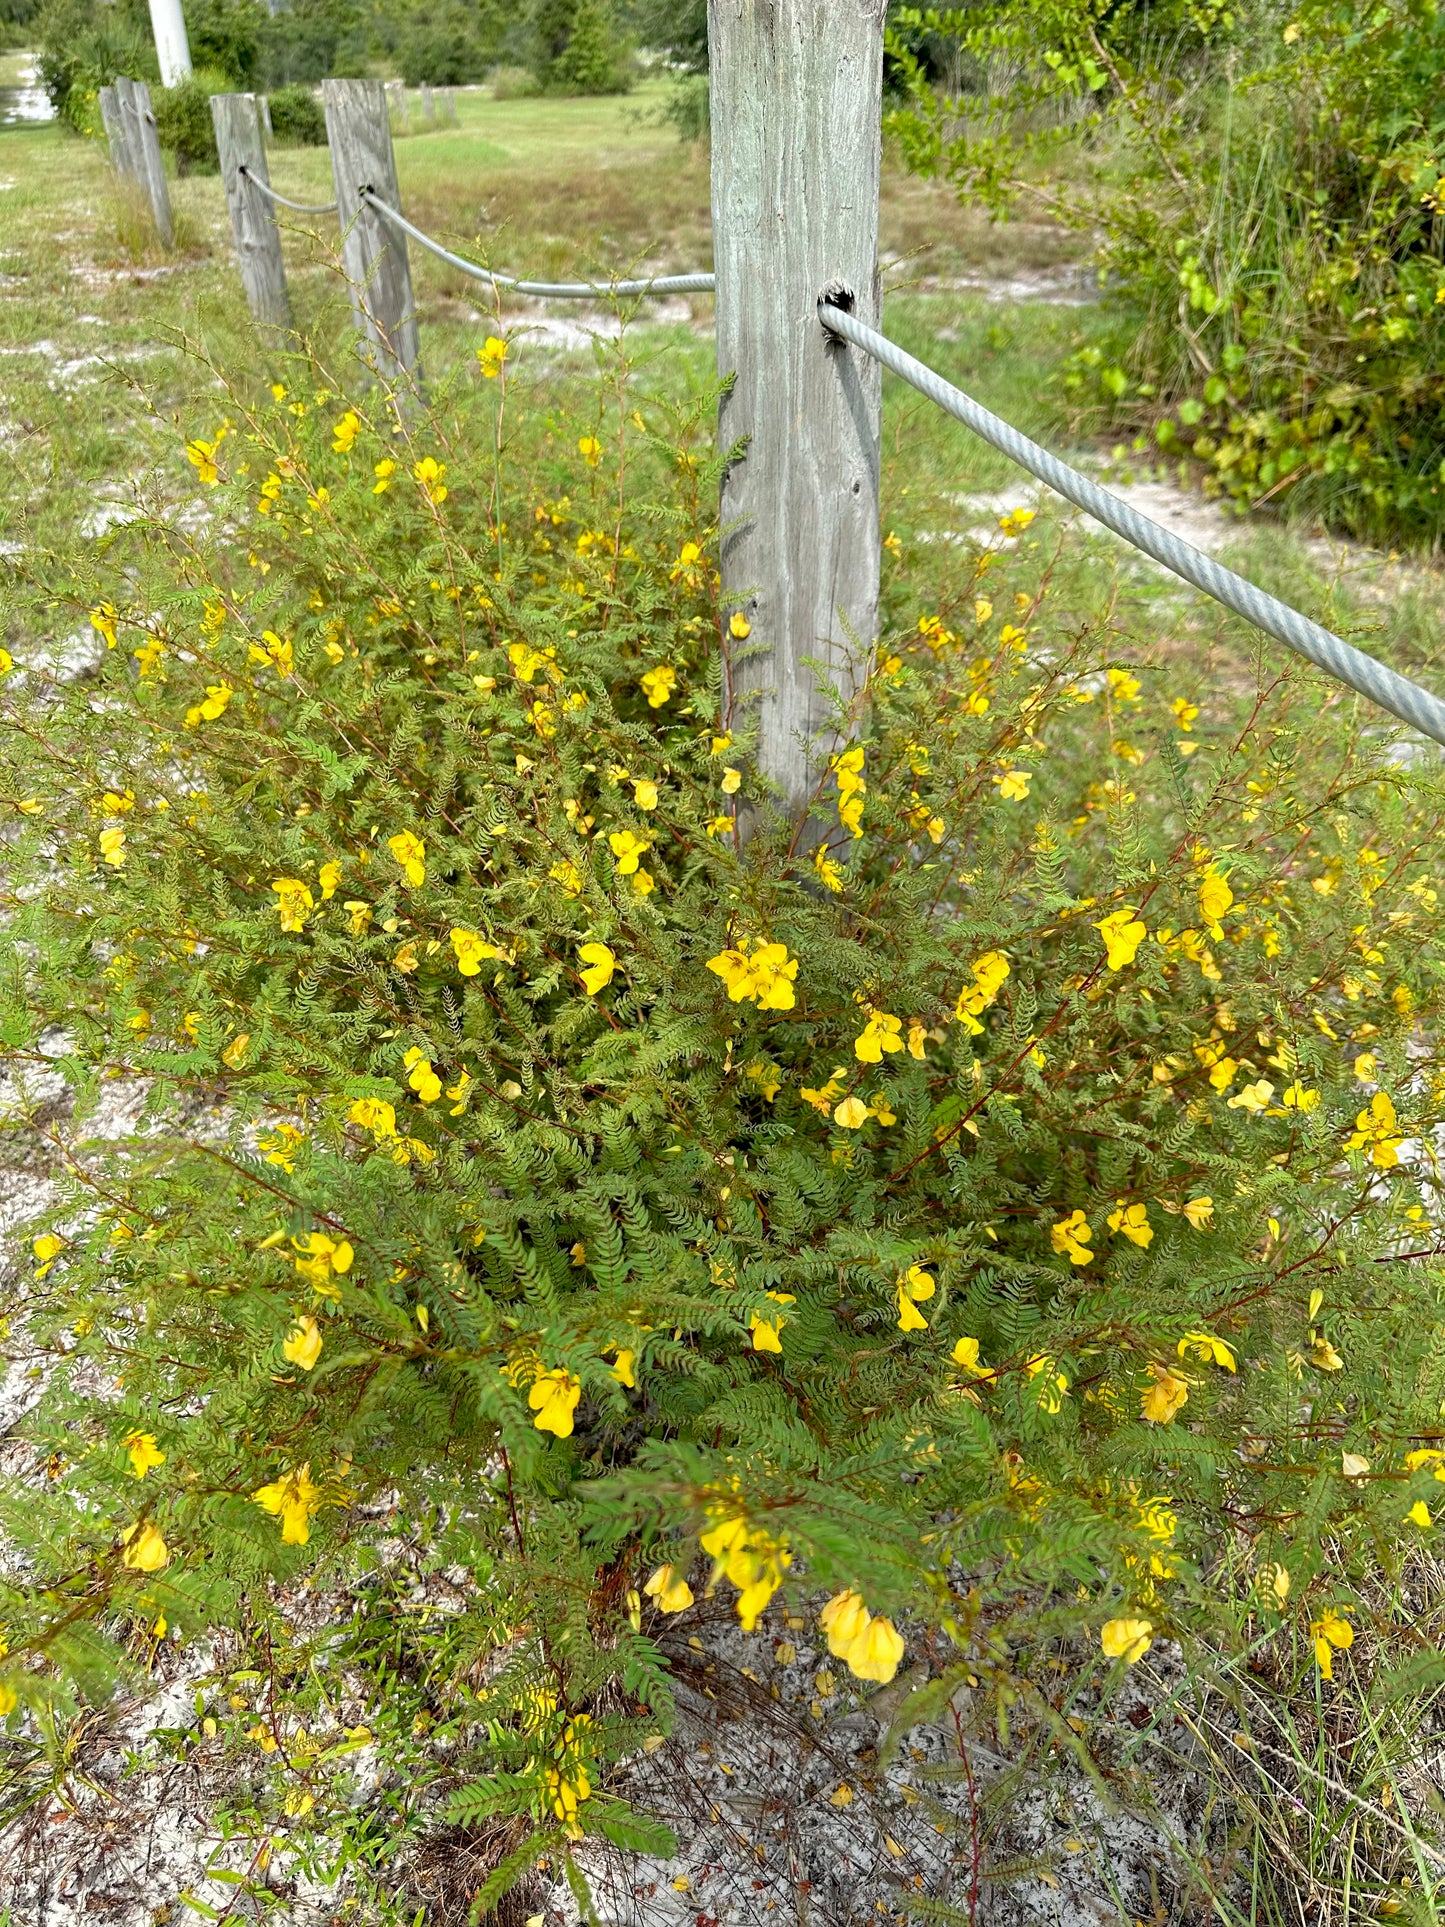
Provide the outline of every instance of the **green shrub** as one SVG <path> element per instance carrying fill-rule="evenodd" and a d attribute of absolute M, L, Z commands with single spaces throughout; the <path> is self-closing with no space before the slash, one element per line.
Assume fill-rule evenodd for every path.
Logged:
<path fill-rule="evenodd" d="M 1022 203 L 1099 235 L 1098 265 L 1121 311 L 1119 355 L 1071 365 L 1065 379 L 1085 427 L 1143 427 L 1165 452 L 1193 456 L 1211 489 L 1245 507 L 1268 501 L 1334 522 L 1372 540 L 1437 542 L 1445 528 L 1445 277 L 1440 268 L 1438 127 L 1445 104 L 1445 15 L 1413 1 L 1309 0 L 1288 12 L 1204 9 L 1165 34 L 1154 9 L 1121 8 L 1106 22 L 1076 0 L 1024 7 L 1005 1 L 970 15 L 907 8 L 889 44 L 913 91 L 891 123 L 918 167 L 940 170 L 999 209 Z M 926 26 L 982 59 L 1008 49 L 1016 81 L 960 117 L 913 54 L 908 36 Z"/>
<path fill-rule="evenodd" d="M 536 97 L 541 91 L 541 85 L 532 69 L 518 66 L 500 66 L 493 69 L 489 77 L 489 82 L 494 98 L 500 101 L 505 100 Z"/>
<path fill-rule="evenodd" d="M 628 91 L 634 78 L 631 50 L 620 36 L 607 0 L 537 0 L 532 23 L 535 51 L 533 68 L 544 90 L 573 94 L 604 95 Z"/>
<path fill-rule="evenodd" d="M 249 91 L 255 87 L 262 47 L 270 15 L 262 0 L 186 0 L 185 19 L 192 62 L 197 70 L 206 69 L 222 77 L 225 85 L 213 91 Z"/>
<path fill-rule="evenodd" d="M 97 9 L 84 0 L 48 0 L 36 22 L 39 76 L 60 119 L 79 133 L 92 133 L 98 122 L 99 89 L 123 75 L 154 82 L 158 79 L 147 11 L 135 0 Z"/>
<path fill-rule="evenodd" d="M 467 85 L 481 80 L 489 61 L 473 14 L 459 6 L 447 11 L 422 13 L 414 17 L 396 50 L 401 74 L 409 86 L 430 85 Z"/>
<path fill-rule="evenodd" d="M 670 1718 L 657 1626 L 711 1576 L 750 1625 L 776 1591 L 835 1594 L 830 1643 L 863 1678 L 889 1678 L 903 1651 L 889 1615 L 929 1627 L 944 1695 L 970 1671 L 1008 1706 L 1010 1651 L 1037 1619 L 1088 1630 L 1125 1663 L 1162 1635 L 1339 1666 L 1357 1582 L 1428 1533 L 1442 1380 L 1434 1136 L 1441 1120 L 1440 777 L 1315 677 L 1129 664 L 1066 596 L 1026 511 L 1004 518 L 1016 546 L 890 583 L 882 636 L 819 791 L 817 854 L 783 825 L 736 847 L 731 809 L 759 793 L 725 662 L 760 640 L 718 590 L 711 394 L 678 411 L 620 365 L 595 394 L 513 391 L 496 341 L 471 395 L 396 419 L 374 388 L 349 401 L 306 364 L 263 406 L 240 394 L 185 450 L 200 493 L 85 550 L 14 565 L 4 661 L 7 952 L 0 1020 L 14 1072 L 63 1078 L 75 1112 L 33 1099 L 58 1183 L 14 1309 L 48 1357 L 21 1431 L 42 1471 L 4 1486 L 0 1697 L 17 1744 L 40 1745 L 49 1709 L 102 1693 L 157 1628 L 181 1639 L 267 1610 L 266 1584 L 362 1585 L 403 1530 L 451 1574 L 458 1606 L 431 1629 L 372 1587 L 388 1660 L 426 1703 L 386 1744 L 398 1811 L 521 1818 L 516 1871 L 583 1831 L 646 1840 L 607 1790 L 606 1767 Z M 344 1820 L 286 1674 L 273 1701 L 275 1800 L 321 1829 Z M 120 1078 L 149 1089 L 141 1130 L 107 1143 L 97 1106 Z M 95 632 L 86 674 L 49 667 L 77 621 Z"/>
<path fill-rule="evenodd" d="M 210 105 L 211 95 L 229 90 L 228 76 L 214 71 L 198 70 L 175 87 L 155 90 L 152 97 L 158 140 L 163 150 L 175 154 L 178 174 L 211 173 L 218 169 L 219 159 Z"/>
<path fill-rule="evenodd" d="M 267 97 L 274 140 L 280 145 L 303 146 L 327 145 L 327 137 L 324 112 L 315 92 L 309 87 L 298 83 L 279 88 Z"/>

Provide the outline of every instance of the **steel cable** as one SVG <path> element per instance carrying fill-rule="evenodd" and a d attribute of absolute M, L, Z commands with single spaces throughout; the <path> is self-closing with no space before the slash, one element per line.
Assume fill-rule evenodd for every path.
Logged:
<path fill-rule="evenodd" d="M 269 201 L 302 214 L 319 215 L 335 213 L 338 205 L 336 201 L 314 205 L 300 203 L 281 194 L 262 181 L 244 164 L 240 164 L 237 171 L 253 188 Z"/>
<path fill-rule="evenodd" d="M 611 298 L 714 291 L 715 275 L 707 273 L 657 277 L 649 280 L 630 280 L 607 283 L 546 283 L 525 281 L 486 269 L 443 247 L 368 189 L 361 189 L 361 198 L 384 218 L 449 265 L 478 280 L 528 296 L 565 299 Z"/>
<path fill-rule="evenodd" d="M 1160 564 L 1439 744 L 1445 745 L 1445 702 L 1213 560 L 1037 444 L 824 295 L 817 304 L 820 321 L 829 332 L 863 350 L 1025 470 Z"/>

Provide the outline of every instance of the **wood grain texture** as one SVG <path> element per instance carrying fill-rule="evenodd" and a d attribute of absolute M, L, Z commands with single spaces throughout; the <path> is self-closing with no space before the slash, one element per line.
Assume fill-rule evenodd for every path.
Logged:
<path fill-rule="evenodd" d="M 341 227 L 343 262 L 350 286 L 351 306 L 366 358 L 386 384 L 409 390 L 417 370 L 419 349 L 417 323 L 405 236 L 391 230 L 360 196 L 366 186 L 390 206 L 401 210 L 385 85 L 379 80 L 324 80 L 323 97 Z"/>
<path fill-rule="evenodd" d="M 135 169 L 135 177 L 147 193 L 158 236 L 166 248 L 174 247 L 174 235 L 168 187 L 147 82 L 119 78 L 114 84 L 126 131 L 127 144 Z"/>
<path fill-rule="evenodd" d="M 99 90 L 99 103 L 113 168 L 119 177 L 136 180 L 136 167 L 131 154 L 126 120 L 114 87 L 106 85 Z"/>
<path fill-rule="evenodd" d="M 879 507 L 881 374 L 872 361 L 829 340 L 816 317 L 819 295 L 832 284 L 851 290 L 854 313 L 876 327 L 880 304 L 877 246 L 881 142 L 882 41 L 886 0 L 709 0 L 712 90 L 712 185 L 719 371 L 734 382 L 720 409 L 721 444 L 747 440 L 746 456 L 729 469 L 722 490 L 724 620 L 741 608 L 752 626 L 746 646 L 733 645 L 732 691 L 737 721 L 756 708 L 760 732 L 756 763 L 790 818 L 802 816 L 838 743 L 830 703 L 816 685 L 826 679 L 847 699 L 862 681 L 876 632 L 880 569 Z"/>
<path fill-rule="evenodd" d="M 247 94 L 212 95 L 210 105 L 217 144 L 221 174 L 241 278 L 250 311 L 260 325 L 286 330 L 291 320 L 280 237 L 273 206 L 238 172 L 242 166 L 265 186 L 270 182 L 256 96 Z"/>

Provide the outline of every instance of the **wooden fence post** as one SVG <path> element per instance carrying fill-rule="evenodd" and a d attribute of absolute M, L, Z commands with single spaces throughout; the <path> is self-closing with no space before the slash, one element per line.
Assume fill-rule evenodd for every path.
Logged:
<path fill-rule="evenodd" d="M 99 91 L 99 102 L 113 168 L 119 177 L 132 180 L 136 179 L 136 170 L 131 152 L 126 121 L 115 88 L 111 86 L 103 86 Z"/>
<path fill-rule="evenodd" d="M 424 82 L 419 89 L 421 111 L 429 124 L 434 127 L 436 123 L 436 110 L 432 87 Z"/>
<path fill-rule="evenodd" d="M 708 0 L 718 366 L 735 380 L 720 409 L 720 445 L 748 444 L 723 481 L 721 559 L 724 620 L 740 610 L 752 626 L 746 646 L 733 642 L 732 692 L 745 727 L 755 702 L 760 730 L 755 764 L 790 819 L 800 819 L 839 744 L 821 680 L 850 697 L 863 681 L 876 634 L 881 552 L 879 514 L 881 375 L 876 363 L 829 340 L 815 315 L 820 294 L 831 285 L 846 289 L 858 318 L 878 326 L 880 294 L 877 254 L 884 0 Z"/>
<path fill-rule="evenodd" d="M 419 342 L 406 239 L 367 204 L 361 189 L 369 189 L 394 209 L 401 209 L 385 85 L 380 80 L 328 79 L 323 82 L 323 97 L 342 235 L 343 261 L 350 285 L 353 317 L 367 347 L 367 357 L 388 386 L 402 385 L 417 372 Z"/>
<path fill-rule="evenodd" d="M 115 85 L 130 148 L 135 160 L 136 177 L 147 192 L 159 239 L 167 249 L 175 246 L 169 195 L 148 84 L 120 77 Z"/>
<path fill-rule="evenodd" d="M 290 314 L 280 236 L 273 208 L 239 171 L 244 166 L 249 174 L 269 187 L 269 174 L 255 95 L 233 94 L 211 96 L 210 103 L 222 177 L 239 269 L 250 311 L 258 323 L 281 330 L 290 327 Z"/>

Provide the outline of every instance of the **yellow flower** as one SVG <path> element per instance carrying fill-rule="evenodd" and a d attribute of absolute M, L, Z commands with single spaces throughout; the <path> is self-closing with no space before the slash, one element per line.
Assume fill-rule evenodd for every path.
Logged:
<path fill-rule="evenodd" d="M 957 1339 L 951 1355 L 953 1361 L 974 1377 L 989 1382 L 995 1382 L 998 1374 L 980 1363 L 980 1342 L 977 1338 L 965 1336 Z"/>
<path fill-rule="evenodd" d="M 1353 1644 L 1354 1628 L 1343 1615 L 1344 1609 L 1329 1607 L 1324 1610 L 1320 1618 L 1312 1622 L 1310 1629 L 1316 1663 L 1323 1679 L 1333 1681 L 1332 1649 L 1346 1650 Z"/>
<path fill-rule="evenodd" d="M 1051 1245 L 1056 1254 L 1067 1255 L 1073 1264 L 1083 1266 L 1091 1262 L 1095 1254 L 1089 1249 L 1092 1233 L 1087 1217 L 1081 1210 L 1076 1209 L 1066 1219 L 1054 1224 L 1050 1231 Z"/>
<path fill-rule="evenodd" d="M 483 377 L 487 379 L 496 379 L 502 374 L 508 351 L 508 344 L 504 339 L 491 335 L 476 352 Z"/>
<path fill-rule="evenodd" d="M 314 899 L 311 891 L 303 880 L 294 878 L 283 878 L 272 881 L 271 887 L 278 897 L 277 909 L 281 922 L 281 929 L 286 932 L 304 932 L 308 916 L 314 908 Z"/>
<path fill-rule="evenodd" d="M 855 1041 L 855 1054 L 860 1062 L 879 1065 L 885 1055 L 903 1051 L 902 1024 L 898 1017 L 878 1011 L 872 1011 L 864 1030 Z"/>
<path fill-rule="evenodd" d="M 418 461 L 413 467 L 412 474 L 429 503 L 438 506 L 447 499 L 448 490 L 441 479 L 445 472 L 445 464 L 440 464 L 430 455 Z"/>
<path fill-rule="evenodd" d="M 833 1121 L 842 1128 L 849 1130 L 859 1129 L 867 1120 L 870 1114 L 867 1105 L 856 1096 L 849 1096 L 841 1101 L 833 1111 Z"/>
<path fill-rule="evenodd" d="M 1289 1570 L 1280 1563 L 1268 1562 L 1260 1566 L 1256 1576 L 1256 1585 L 1261 1594 L 1274 1603 L 1281 1610 L 1287 1602 L 1292 1582 Z"/>
<path fill-rule="evenodd" d="M 464 976 L 474 976 L 479 973 L 485 961 L 504 958 L 506 953 L 482 938 L 477 932 L 454 927 L 449 934 L 456 955 L 459 972 Z"/>
<path fill-rule="evenodd" d="M 348 409 L 333 426 L 333 452 L 348 453 L 361 429 L 362 423 L 354 410 Z"/>
<path fill-rule="evenodd" d="M 639 838 L 631 830 L 609 833 L 608 843 L 616 859 L 619 874 L 624 876 L 631 875 L 637 871 L 642 857 L 651 847 L 651 839 Z"/>
<path fill-rule="evenodd" d="M 374 914 L 371 905 L 363 900 L 347 900 L 343 906 L 348 914 L 351 934 L 358 937 L 364 934 Z"/>
<path fill-rule="evenodd" d="M 1070 1381 L 1066 1375 L 1053 1369 L 1055 1362 L 1048 1354 L 1038 1354 L 1028 1360 L 1025 1367 L 1029 1380 L 1042 1377 L 1036 1395 L 1039 1408 L 1051 1414 L 1058 1414 L 1068 1393 Z"/>
<path fill-rule="evenodd" d="M 579 947 L 578 958 L 585 967 L 581 973 L 583 985 L 589 995 L 595 996 L 610 983 L 617 967 L 616 956 L 607 945 L 600 942 L 590 942 Z"/>
<path fill-rule="evenodd" d="M 633 784 L 634 795 L 638 808 L 644 811 L 656 810 L 659 794 L 656 782 L 650 779 L 641 778 L 635 780 Z"/>
<path fill-rule="evenodd" d="M 694 1596 L 684 1574 L 671 1565 L 662 1565 L 654 1571 L 641 1590 L 654 1599 L 659 1610 L 665 1614 L 674 1614 L 685 1610 L 694 1604 Z"/>
<path fill-rule="evenodd" d="M 569 895 L 580 897 L 584 880 L 576 865 L 569 859 L 563 858 L 551 866 L 548 873 L 551 879 L 558 882 Z"/>
<path fill-rule="evenodd" d="M 729 998 L 732 1002 L 756 1001 L 761 1009 L 783 1011 L 795 1008 L 796 998 L 794 987 L 799 960 L 789 957 L 785 944 L 766 943 L 753 948 L 753 940 L 744 938 L 736 948 L 726 950 L 708 961 L 706 968 L 721 977 L 727 986 Z"/>
<path fill-rule="evenodd" d="M 1346 1149 L 1369 1148 L 1371 1161 L 1380 1169 L 1391 1169 L 1398 1165 L 1398 1152 L 1404 1136 L 1397 1133 L 1397 1115 L 1391 1098 L 1385 1091 L 1377 1091 L 1372 1097 L 1369 1105 L 1357 1115 L 1355 1132 L 1348 1138 Z"/>
<path fill-rule="evenodd" d="M 645 896 L 651 893 L 656 887 L 654 877 L 645 869 L 640 868 L 632 874 L 632 883 L 634 891 L 638 896 Z"/>
<path fill-rule="evenodd" d="M 615 1351 L 615 1361 L 610 1368 L 611 1374 L 621 1385 L 630 1389 L 636 1389 L 636 1382 L 634 1372 L 635 1350 L 617 1347 Z"/>
<path fill-rule="evenodd" d="M 1428 1507 L 1423 1500 L 1416 1500 L 1406 1515 L 1407 1521 L 1413 1523 L 1424 1530 L 1432 1526 L 1432 1517 Z"/>
<path fill-rule="evenodd" d="M 315 1319 L 303 1314 L 291 1328 L 282 1346 L 283 1358 L 307 1372 L 313 1370 L 319 1358 L 323 1343 L 321 1331 Z"/>
<path fill-rule="evenodd" d="M 270 630 L 265 630 L 259 643 L 251 642 L 248 647 L 248 660 L 263 667 L 268 666 L 274 667 L 278 675 L 284 679 L 291 675 L 294 667 L 294 648 L 290 639 L 283 639 Z"/>
<path fill-rule="evenodd" d="M 1112 694 L 1119 700 L 1132 703 L 1138 701 L 1141 690 L 1141 682 L 1126 671 L 1118 668 L 1111 668 L 1107 673 Z"/>
<path fill-rule="evenodd" d="M 971 1034 L 981 1034 L 984 1027 L 977 1021 L 982 1012 L 996 1001 L 1000 988 L 1011 972 L 1007 956 L 999 951 L 990 951 L 976 960 L 972 966 L 975 981 L 961 990 L 956 1004 L 955 1015 Z"/>
<path fill-rule="evenodd" d="M 442 1093 L 442 1081 L 436 1074 L 427 1055 L 418 1047 L 412 1047 L 405 1053 L 404 1066 L 410 1073 L 408 1084 L 423 1105 L 435 1104 L 440 1098 Z"/>
<path fill-rule="evenodd" d="M 18 1703 L 18 1697 L 14 1688 L 7 1684 L 0 1683 L 0 1718 L 8 1716 L 15 1708 Z"/>
<path fill-rule="evenodd" d="M 1122 1617 L 1107 1621 L 1101 1629 L 1101 1646 L 1104 1656 L 1113 1659 L 1122 1659 L 1130 1666 L 1143 1658 L 1152 1644 L 1153 1626 L 1149 1619 Z"/>
<path fill-rule="evenodd" d="M 1310 1362 L 1318 1369 L 1331 1372 L 1344 1369 L 1344 1360 L 1326 1336 L 1320 1334 L 1313 1339 L 1309 1356 Z"/>
<path fill-rule="evenodd" d="M 1282 1105 L 1286 1110 L 1295 1109 L 1302 1113 L 1307 1113 L 1317 1108 L 1321 1100 L 1319 1092 L 1307 1089 L 1297 1080 L 1284 1089 L 1281 1100 Z"/>
<path fill-rule="evenodd" d="M 383 459 L 374 466 L 374 474 L 377 478 L 372 491 L 376 496 L 386 492 L 392 487 L 392 479 L 397 471 L 398 465 L 393 459 Z"/>
<path fill-rule="evenodd" d="M 459 1072 L 457 1083 L 446 1090 L 446 1096 L 453 1101 L 449 1114 L 453 1117 L 462 1116 L 468 1108 L 470 1087 L 474 1081 L 469 1072 L 463 1069 Z"/>
<path fill-rule="evenodd" d="M 225 712 L 234 692 L 225 682 L 207 686 L 206 699 L 188 709 L 184 719 L 184 727 L 192 729 L 198 727 L 201 722 L 219 719 Z"/>
<path fill-rule="evenodd" d="M 564 1368 L 559 1367 L 539 1375 L 530 1388 L 527 1404 L 535 1414 L 534 1425 L 538 1430 L 551 1432 L 560 1439 L 572 1436 L 575 1412 L 581 1396 L 581 1379 Z"/>
<path fill-rule="evenodd" d="M 105 863 L 117 869 L 124 867 L 127 855 L 126 848 L 126 832 L 120 825 L 113 825 L 101 831 L 98 840 L 100 852 Z"/>
<path fill-rule="evenodd" d="M 114 605 L 108 602 L 103 602 L 89 611 L 89 619 L 92 626 L 104 640 L 108 649 L 113 649 L 117 646 L 116 623 L 116 611 Z"/>
<path fill-rule="evenodd" d="M 159 1528 L 151 1521 L 131 1525 L 122 1536 L 122 1564 L 129 1569 L 152 1574 L 164 1569 L 169 1562 L 170 1552 Z"/>
<path fill-rule="evenodd" d="M 1257 1114 L 1267 1108 L 1274 1094 L 1275 1087 L 1268 1080 L 1260 1079 L 1256 1083 L 1246 1086 L 1233 1097 L 1227 1100 L 1227 1108 L 1244 1110 L 1252 1114 Z"/>
<path fill-rule="evenodd" d="M 425 842 L 410 831 L 402 831 L 388 839 L 388 846 L 395 860 L 404 873 L 409 884 L 417 888 L 425 882 Z"/>
<path fill-rule="evenodd" d="M 1231 1372 L 1236 1372 L 1236 1360 L 1232 1347 L 1209 1332 L 1191 1331 L 1178 1341 L 1177 1352 L 1181 1359 L 1191 1355 L 1215 1364 Z"/>
<path fill-rule="evenodd" d="M 1146 1204 L 1139 1202 L 1127 1205 L 1121 1200 L 1117 1209 L 1109 1215 L 1107 1222 L 1110 1230 L 1123 1235 L 1140 1248 L 1147 1248 L 1153 1239 L 1154 1233 L 1149 1223 Z"/>
<path fill-rule="evenodd" d="M 239 1070 L 244 1064 L 251 1039 L 250 1033 L 241 1032 L 221 1051 L 221 1059 L 230 1069 Z"/>
<path fill-rule="evenodd" d="M 1122 970 L 1134 962 L 1138 949 L 1147 936 L 1147 927 L 1132 910 L 1122 909 L 1111 914 L 1094 925 L 1105 945 L 1107 967 L 1112 971 Z"/>
<path fill-rule="evenodd" d="M 1209 933 L 1216 941 L 1223 936 L 1221 920 L 1236 900 L 1227 881 L 1214 865 L 1210 864 L 1201 873 L 1198 884 L 1198 900 L 1201 919 L 1209 929 Z"/>
<path fill-rule="evenodd" d="M 742 611 L 738 610 L 731 615 L 729 622 L 729 631 L 731 636 L 738 641 L 745 640 L 751 635 L 751 625 L 747 617 Z"/>
<path fill-rule="evenodd" d="M 660 708 L 668 702 L 678 683 L 677 672 L 672 665 L 665 663 L 656 666 L 641 677 L 639 681 L 651 708 Z"/>
<path fill-rule="evenodd" d="M 339 861 L 329 861 L 321 865 L 318 875 L 318 880 L 323 901 L 329 901 L 336 893 L 343 875 L 343 867 Z"/>
<path fill-rule="evenodd" d="M 1026 800 L 1030 794 L 1031 772 L 1017 768 L 1009 768 L 1001 772 L 994 774 L 991 780 L 998 789 L 1001 800 Z"/>
<path fill-rule="evenodd" d="M 1189 732 L 1200 713 L 1199 706 L 1191 702 L 1187 698 L 1179 697 L 1170 702 L 1170 708 L 1176 719 L 1179 729 L 1183 732 Z"/>
<path fill-rule="evenodd" d="M 839 894 L 843 892 L 845 879 L 842 867 L 830 854 L 827 844 L 819 844 L 815 850 L 814 859 L 815 871 L 819 880 L 832 893 Z"/>
<path fill-rule="evenodd" d="M 742 772 L 734 766 L 725 766 L 722 776 L 720 785 L 722 792 L 726 795 L 735 795 L 742 785 Z"/>
<path fill-rule="evenodd" d="M 865 761 L 865 749 L 861 746 L 855 745 L 832 759 L 831 767 L 837 782 L 839 819 L 856 839 L 862 836 L 862 818 L 867 787 L 863 773 Z"/>
<path fill-rule="evenodd" d="M 1356 1055 L 1353 1064 L 1353 1074 L 1358 1081 L 1369 1082 L 1375 1079 L 1378 1066 L 1375 1052 L 1366 1051 Z"/>
<path fill-rule="evenodd" d="M 1214 1209 L 1212 1197 L 1202 1196 L 1186 1201 L 1182 1208 L 1182 1213 L 1193 1228 L 1198 1231 L 1203 1231 L 1212 1224 Z"/>
<path fill-rule="evenodd" d="M 310 1282 L 319 1293 L 335 1297 L 339 1295 L 332 1281 L 332 1274 L 344 1275 L 353 1264 L 354 1252 L 349 1240 L 333 1240 L 327 1233 L 313 1230 L 299 1238 L 293 1237 L 291 1241 L 297 1255 L 293 1261 L 298 1272 Z"/>
<path fill-rule="evenodd" d="M 826 1633 L 830 1652 L 836 1657 L 844 1660 L 856 1677 L 886 1683 L 894 1677 L 905 1649 L 903 1641 L 888 1619 L 871 1615 L 856 1591 L 849 1590 L 830 1598 L 820 1614 L 820 1628 Z"/>
<path fill-rule="evenodd" d="M 309 1462 L 285 1473 L 276 1481 L 259 1489 L 252 1495 L 253 1501 L 281 1521 L 283 1544 L 306 1545 L 310 1538 L 309 1522 L 322 1505 L 322 1492 L 311 1480 Z"/>
<path fill-rule="evenodd" d="M 787 1321 L 784 1317 L 775 1314 L 770 1320 L 755 1312 L 750 1315 L 749 1328 L 752 1335 L 752 1347 L 755 1351 L 781 1353 L 780 1333 Z M 781 1306 L 786 1306 L 796 1302 L 794 1295 L 769 1291 L 766 1296 Z"/>
<path fill-rule="evenodd" d="M 1189 1398 L 1188 1382 L 1165 1366 L 1156 1363 L 1149 1366 L 1155 1381 L 1141 1396 L 1141 1415 L 1146 1422 L 1163 1426 L 1170 1423 Z"/>
<path fill-rule="evenodd" d="M 589 467 L 596 468 L 600 463 L 602 455 L 602 445 L 599 440 L 591 436 L 584 436 L 578 440 L 578 450 Z"/>
<path fill-rule="evenodd" d="M 933 1276 L 915 1263 L 895 1281 L 899 1329 L 906 1332 L 928 1329 L 927 1322 L 917 1310 L 916 1305 L 934 1295 L 936 1282 Z"/>
<path fill-rule="evenodd" d="M 206 486 L 215 486 L 220 478 L 215 455 L 228 431 L 229 424 L 224 424 L 213 440 L 208 441 L 197 438 L 189 442 L 186 447 L 187 458 L 196 470 L 201 483 Z"/>
<path fill-rule="evenodd" d="M 155 1436 L 148 1432 L 132 1431 L 123 1442 L 131 1464 L 132 1476 L 142 1481 L 150 1470 L 164 1463 L 167 1455 L 158 1449 Z"/>

